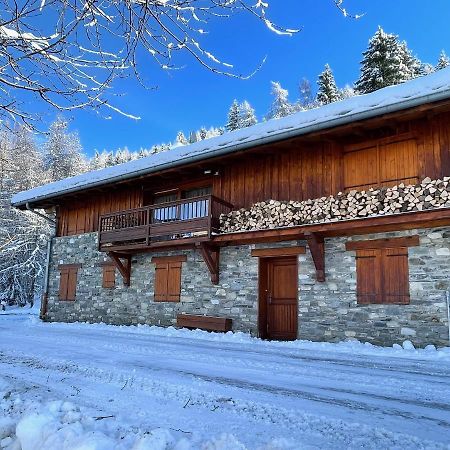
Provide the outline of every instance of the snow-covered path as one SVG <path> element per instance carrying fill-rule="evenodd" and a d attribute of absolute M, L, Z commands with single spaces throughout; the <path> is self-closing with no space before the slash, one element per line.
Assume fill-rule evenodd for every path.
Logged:
<path fill-rule="evenodd" d="M 114 327 L 101 325 L 65 324 L 43 324 L 24 316 L 0 315 L 0 375 L 14 386 L 28 386 L 29 391 L 48 399 L 67 399 L 76 404 L 97 411 L 98 415 L 111 416 L 122 425 L 147 430 L 161 427 L 187 437 L 193 446 L 222 433 L 232 434 L 248 448 L 259 448 L 269 444 L 274 448 L 450 448 L 450 352 L 383 349 L 358 344 L 268 343 L 240 335 L 228 336 L 208 335 L 204 333 L 140 327 Z"/>

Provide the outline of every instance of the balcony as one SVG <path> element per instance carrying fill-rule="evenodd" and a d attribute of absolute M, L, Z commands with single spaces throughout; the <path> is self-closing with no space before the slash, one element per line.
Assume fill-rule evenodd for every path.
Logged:
<path fill-rule="evenodd" d="M 212 234 L 219 232 L 220 220 L 220 215 L 228 213 L 233 209 L 232 205 L 212 195 L 206 195 L 192 198 L 162 203 L 145 207 L 101 215 L 99 221 L 99 250 L 107 252 L 128 252 L 156 248 L 176 246 L 186 244 L 193 244 L 210 240 Z"/>

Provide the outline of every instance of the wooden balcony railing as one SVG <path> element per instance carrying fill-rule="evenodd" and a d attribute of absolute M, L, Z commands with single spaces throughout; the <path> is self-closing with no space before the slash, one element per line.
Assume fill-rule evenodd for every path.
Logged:
<path fill-rule="evenodd" d="M 157 243 L 161 245 L 165 242 L 168 246 L 175 240 L 205 240 L 210 238 L 212 233 L 219 231 L 220 223 L 219 224 L 220 214 L 227 213 L 233 209 L 232 205 L 212 195 L 207 195 L 164 203 L 102 215 L 99 220 L 99 250 L 109 251 L 113 247 L 145 247 Z"/>

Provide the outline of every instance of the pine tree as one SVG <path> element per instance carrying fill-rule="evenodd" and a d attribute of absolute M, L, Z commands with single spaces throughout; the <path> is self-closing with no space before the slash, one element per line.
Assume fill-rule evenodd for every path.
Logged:
<path fill-rule="evenodd" d="M 450 59 L 446 54 L 444 50 L 442 50 L 440 54 L 438 62 L 435 67 L 436 72 L 437 71 L 450 66 Z"/>
<path fill-rule="evenodd" d="M 317 85 L 318 83 L 318 87 L 317 100 L 320 104 L 328 104 L 340 100 L 340 94 L 335 81 L 333 73 L 329 65 L 327 63 L 323 72 L 319 75 Z"/>
<path fill-rule="evenodd" d="M 398 84 L 414 78 L 420 74 L 420 61 L 412 55 L 405 42 L 400 42 L 397 35 L 385 33 L 380 26 L 375 34 L 371 39 L 367 49 L 363 54 L 360 77 L 355 84 L 356 91 L 359 93 L 368 93 L 392 85 Z"/>
<path fill-rule="evenodd" d="M 44 146 L 44 161 L 45 167 L 49 174 L 50 180 L 54 181 L 73 176 L 83 172 L 87 170 L 87 163 L 83 154 L 79 138 L 77 133 L 68 131 L 68 124 L 63 118 L 59 117 L 51 124 L 47 141 Z"/>
<path fill-rule="evenodd" d="M 233 131 L 239 129 L 239 105 L 236 99 L 235 99 L 230 107 L 228 114 L 228 120 L 225 126 L 225 127 L 227 131 Z"/>
<path fill-rule="evenodd" d="M 256 124 L 257 122 L 254 109 L 251 107 L 250 103 L 246 100 L 240 104 L 239 107 L 239 116 L 238 120 L 239 128 L 245 128 Z"/>
<path fill-rule="evenodd" d="M 293 106 L 288 99 L 288 90 L 282 88 L 280 83 L 271 81 L 272 88 L 271 92 L 274 98 L 270 109 L 266 119 L 276 119 L 284 117 L 289 115 L 296 111 Z"/>
<path fill-rule="evenodd" d="M 199 136 L 200 140 L 205 140 L 207 138 L 208 134 L 207 130 L 205 129 L 207 128 L 201 127 L 199 131 Z"/>

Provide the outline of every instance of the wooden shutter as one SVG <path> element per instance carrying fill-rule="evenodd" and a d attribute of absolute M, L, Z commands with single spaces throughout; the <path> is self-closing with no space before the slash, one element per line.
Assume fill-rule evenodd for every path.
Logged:
<path fill-rule="evenodd" d="M 168 286 L 169 264 L 167 263 L 157 263 L 155 268 L 154 291 L 154 301 L 167 301 L 168 295 Z"/>
<path fill-rule="evenodd" d="M 68 285 L 69 269 L 67 268 L 60 268 L 60 277 L 59 296 L 59 300 L 67 300 L 67 291 Z"/>
<path fill-rule="evenodd" d="M 67 294 L 67 300 L 70 301 L 74 301 L 76 296 L 77 275 L 78 269 L 76 268 L 70 268 L 69 271 L 68 281 Z"/>
<path fill-rule="evenodd" d="M 378 158 L 377 147 L 375 146 L 354 151 L 344 154 L 344 189 L 347 190 L 355 189 L 360 190 L 369 188 L 378 184 Z"/>
<path fill-rule="evenodd" d="M 168 282 L 167 295 L 167 301 L 176 302 L 180 300 L 181 284 L 181 272 L 182 262 L 172 262 L 168 264 L 168 279 L 167 284 Z"/>
<path fill-rule="evenodd" d="M 187 259 L 185 255 L 178 256 L 156 257 L 152 257 L 152 262 L 156 264 L 155 268 L 154 291 L 154 300 L 159 301 L 176 302 L 180 301 L 181 285 L 181 277 L 182 263 Z"/>
<path fill-rule="evenodd" d="M 102 287 L 105 288 L 114 288 L 115 286 L 115 266 L 111 264 L 106 264 L 104 265 L 103 266 L 103 278 Z"/>
<path fill-rule="evenodd" d="M 380 154 L 380 184 L 384 186 L 392 186 L 401 182 L 408 184 L 416 184 L 419 180 L 418 176 L 419 172 L 418 156 L 417 143 L 415 139 L 412 139 L 381 145 L 379 150 Z"/>
<path fill-rule="evenodd" d="M 418 235 L 403 237 L 372 240 L 352 241 L 346 243 L 346 250 L 356 251 L 357 287 L 358 303 L 410 304 L 409 285 L 408 248 L 419 245 L 420 241 Z"/>
<path fill-rule="evenodd" d="M 383 303 L 405 304 L 409 304 L 410 299 L 409 294 L 409 279 L 408 256 L 408 248 L 395 248 L 391 249 L 387 249 L 383 249 L 382 254 L 383 284 Z"/>
<path fill-rule="evenodd" d="M 59 265 L 60 275 L 59 300 L 74 301 L 76 296 L 77 275 L 78 269 L 82 266 L 79 264 L 69 264 L 65 265 Z"/>
<path fill-rule="evenodd" d="M 371 249 L 373 250 L 357 250 L 356 255 L 357 296 L 357 300 L 358 304 L 382 303 L 381 287 L 382 283 L 381 279 L 380 250 Z"/>

